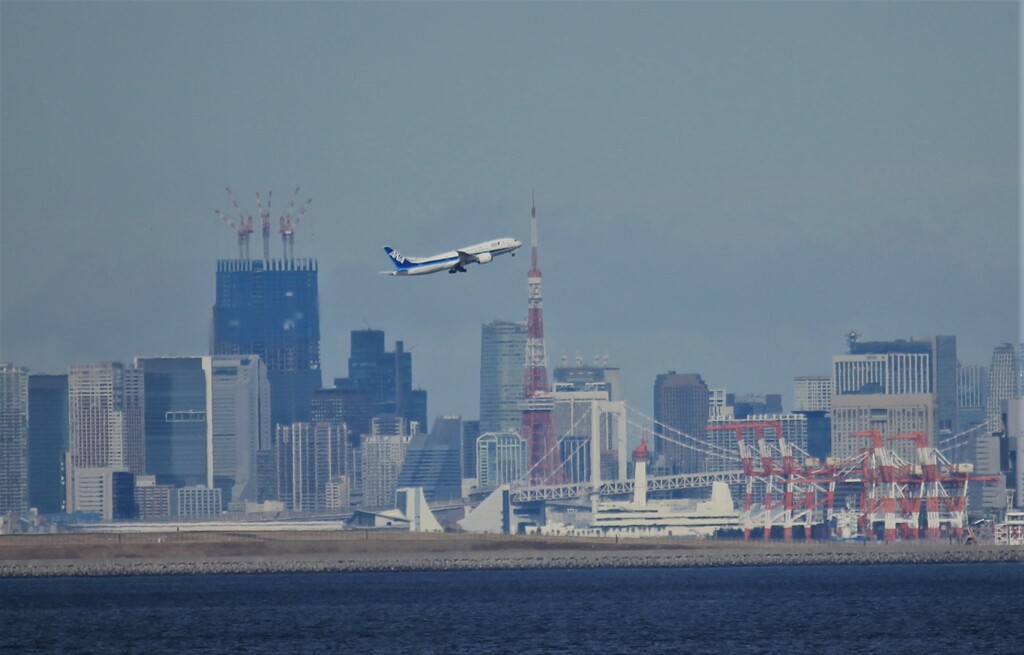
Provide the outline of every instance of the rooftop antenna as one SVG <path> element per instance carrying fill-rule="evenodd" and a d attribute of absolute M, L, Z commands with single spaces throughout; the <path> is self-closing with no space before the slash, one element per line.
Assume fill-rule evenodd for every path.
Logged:
<path fill-rule="evenodd" d="M 239 259 L 249 260 L 249 237 L 253 231 L 252 215 L 246 216 L 237 202 L 230 188 L 226 188 L 234 206 L 239 213 L 239 218 L 237 222 L 233 220 L 223 212 L 219 210 L 215 210 L 215 214 L 231 227 L 236 233 L 238 237 L 239 251 Z"/>

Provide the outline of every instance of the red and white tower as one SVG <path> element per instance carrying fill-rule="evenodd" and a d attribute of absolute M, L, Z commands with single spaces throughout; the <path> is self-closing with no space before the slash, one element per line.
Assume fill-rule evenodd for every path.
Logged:
<path fill-rule="evenodd" d="M 521 434 L 529 445 L 529 466 L 531 484 L 541 484 L 557 482 L 554 477 L 559 467 L 559 454 L 552 421 L 553 400 L 548 382 L 546 366 L 546 352 L 544 339 L 541 282 L 542 275 L 538 260 L 538 244 L 535 200 L 531 198 L 531 267 L 528 273 L 528 311 L 524 387 L 524 398 Z"/>

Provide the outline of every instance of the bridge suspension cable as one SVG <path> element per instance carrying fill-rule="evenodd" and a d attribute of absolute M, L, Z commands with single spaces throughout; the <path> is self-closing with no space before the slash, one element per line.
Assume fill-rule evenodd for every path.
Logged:
<path fill-rule="evenodd" d="M 980 424 L 971 427 L 959 433 L 947 437 L 937 442 L 936 447 L 945 454 L 968 443 L 970 434 L 982 429 L 986 429 L 994 420 L 990 418 Z"/>
<path fill-rule="evenodd" d="M 558 449 L 560 445 L 565 439 L 573 434 L 584 418 L 589 418 L 589 413 L 582 413 L 563 435 L 558 438 L 550 449 L 528 469 L 525 478 L 528 484 L 535 469 L 539 466 Z M 559 462 L 558 466 L 553 469 L 550 474 L 541 481 L 542 485 L 548 483 L 560 473 L 564 472 L 565 460 Z M 578 452 L 583 446 L 582 441 L 570 455 L 570 458 Z"/>
<path fill-rule="evenodd" d="M 730 449 L 695 437 L 658 421 L 627 405 L 627 412 L 631 412 L 653 425 L 671 433 L 689 440 L 693 443 L 686 443 L 672 438 L 663 433 L 661 434 L 655 433 L 655 436 L 669 442 L 702 454 L 716 456 L 736 462 L 740 461 L 739 453 Z M 640 425 L 627 419 L 627 423 L 635 427 L 646 428 L 646 426 Z"/>

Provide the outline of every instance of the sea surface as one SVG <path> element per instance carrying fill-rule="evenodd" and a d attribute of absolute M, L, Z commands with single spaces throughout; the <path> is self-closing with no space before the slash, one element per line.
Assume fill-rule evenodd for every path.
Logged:
<path fill-rule="evenodd" d="M 960 564 L 653 569 L 482 571 L 405 573 L 356 573 L 0 579 L 0 653 L 475 653 L 741 653 L 856 654 L 885 653 L 1018 655 L 1024 652 L 1024 564 Z"/>

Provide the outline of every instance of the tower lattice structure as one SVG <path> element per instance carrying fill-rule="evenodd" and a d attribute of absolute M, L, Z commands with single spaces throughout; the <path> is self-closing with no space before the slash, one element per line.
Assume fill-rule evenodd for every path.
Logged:
<path fill-rule="evenodd" d="M 529 466 L 531 484 L 556 483 L 555 475 L 559 468 L 559 453 L 553 427 L 552 414 L 554 403 L 548 380 L 546 354 L 543 326 L 543 309 L 541 283 L 542 277 L 538 257 L 537 218 L 535 204 L 532 200 L 531 205 L 531 267 L 528 273 L 528 310 L 524 386 L 524 400 L 521 433 L 529 445 Z"/>

